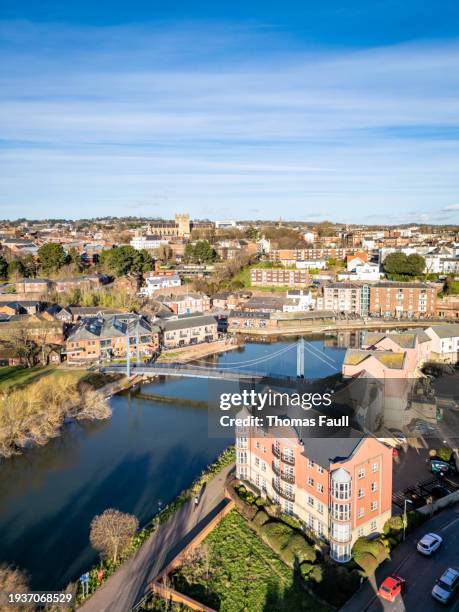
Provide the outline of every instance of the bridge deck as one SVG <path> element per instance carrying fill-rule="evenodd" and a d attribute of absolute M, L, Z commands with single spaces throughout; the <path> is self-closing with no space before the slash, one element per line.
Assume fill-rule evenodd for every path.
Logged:
<path fill-rule="evenodd" d="M 250 372 L 238 371 L 231 371 L 227 369 L 220 369 L 212 367 L 198 367 L 190 365 L 179 365 L 137 364 L 133 363 L 130 367 L 131 375 L 162 376 L 169 376 L 199 378 L 229 380 L 258 380 L 264 377 L 262 374 Z M 115 364 L 105 367 L 102 371 L 108 373 L 118 373 L 126 371 L 126 364 Z"/>

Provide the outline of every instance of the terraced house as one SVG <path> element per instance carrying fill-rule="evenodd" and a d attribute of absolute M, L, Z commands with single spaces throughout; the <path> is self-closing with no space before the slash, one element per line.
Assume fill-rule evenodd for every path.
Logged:
<path fill-rule="evenodd" d="M 66 348 L 67 360 L 71 362 L 94 361 L 100 359 L 109 360 L 113 358 L 125 358 L 129 347 L 130 356 L 150 357 L 159 350 L 159 341 L 160 329 L 143 316 L 130 313 L 105 316 L 100 316 L 82 320 L 71 332 L 66 341 Z"/>
<path fill-rule="evenodd" d="M 164 321 L 161 325 L 163 333 L 162 341 L 164 348 L 177 348 L 189 345 L 198 344 L 204 342 L 211 342 L 218 339 L 217 321 L 215 317 L 211 315 L 200 315 L 196 316 L 180 316 Z"/>
<path fill-rule="evenodd" d="M 239 428 L 236 434 L 237 464 L 236 468 L 238 478 L 246 482 L 258 493 L 270 499 L 281 507 L 282 511 L 299 519 L 304 527 L 320 538 L 330 542 L 330 555 L 336 562 L 347 562 L 351 557 L 352 544 L 361 536 L 381 532 L 384 524 L 391 514 L 392 478 L 392 451 L 378 440 L 355 433 L 355 437 L 343 438 L 303 438 L 292 430 L 293 437 L 278 437 L 273 431 L 256 428 Z"/>

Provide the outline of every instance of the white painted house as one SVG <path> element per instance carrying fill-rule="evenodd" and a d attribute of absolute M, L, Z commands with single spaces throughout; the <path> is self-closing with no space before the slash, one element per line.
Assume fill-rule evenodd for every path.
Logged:
<path fill-rule="evenodd" d="M 145 278 L 146 285 L 140 289 L 140 295 L 151 297 L 156 291 L 177 287 L 181 285 L 181 278 L 177 275 L 150 275 Z"/>
<path fill-rule="evenodd" d="M 427 328 L 424 332 L 432 339 L 431 356 L 432 360 L 445 363 L 456 364 L 459 360 L 459 324 L 451 323 L 446 323 Z"/>

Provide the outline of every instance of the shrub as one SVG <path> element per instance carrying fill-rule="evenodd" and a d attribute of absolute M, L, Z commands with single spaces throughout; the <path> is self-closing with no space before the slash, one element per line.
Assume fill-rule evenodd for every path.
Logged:
<path fill-rule="evenodd" d="M 270 520 L 269 516 L 267 514 L 264 510 L 259 510 L 253 519 L 253 523 L 257 526 L 261 527 L 262 526 Z"/>
<path fill-rule="evenodd" d="M 290 539 L 293 534 L 293 530 L 288 526 L 279 522 L 272 522 L 272 521 L 263 525 L 261 532 L 263 537 L 274 550 L 279 553 L 282 549 L 286 547 Z"/>
<path fill-rule="evenodd" d="M 403 517 L 399 515 L 393 516 L 386 521 L 384 525 L 383 530 L 384 534 L 388 534 L 393 535 L 394 531 L 396 533 L 400 532 L 403 528 Z"/>
<path fill-rule="evenodd" d="M 302 528 L 300 521 L 289 515 L 285 514 L 281 514 L 280 519 L 280 520 L 294 529 L 301 530 Z"/>
<path fill-rule="evenodd" d="M 407 513 L 407 530 L 410 531 L 423 524 L 428 517 L 415 510 L 414 510 Z"/>
<path fill-rule="evenodd" d="M 370 553 L 374 558 L 380 562 L 386 558 L 387 556 L 386 550 L 383 542 L 379 538 L 370 540 L 364 537 L 360 537 L 354 544 L 352 548 L 352 554 L 354 558 L 362 554 L 366 553 Z"/>
<path fill-rule="evenodd" d="M 303 578 L 307 578 L 315 566 L 311 563 L 307 562 L 305 562 L 301 564 L 300 569 L 300 573 Z"/>
<path fill-rule="evenodd" d="M 323 577 L 324 571 L 324 566 L 320 565 L 313 565 L 312 569 L 307 577 L 311 580 L 317 583 L 321 582 Z"/>
<path fill-rule="evenodd" d="M 378 561 L 371 553 L 367 552 L 361 552 L 354 556 L 356 562 L 362 569 L 365 573 L 366 577 L 370 575 L 374 572 L 378 565 Z"/>
<path fill-rule="evenodd" d="M 281 551 L 281 558 L 288 564 L 293 565 L 296 559 L 301 563 L 304 561 L 314 562 L 316 558 L 316 551 L 313 546 L 310 545 L 301 534 L 298 533 L 293 535 L 288 542 L 287 546 Z"/>
<path fill-rule="evenodd" d="M 267 501 L 261 497 L 258 497 L 255 501 L 255 505 L 260 508 L 262 508 L 267 505 Z"/>
<path fill-rule="evenodd" d="M 451 448 L 447 447 L 439 447 L 436 452 L 436 456 L 441 460 L 446 462 L 450 462 L 452 458 L 452 454 L 453 452 Z"/>

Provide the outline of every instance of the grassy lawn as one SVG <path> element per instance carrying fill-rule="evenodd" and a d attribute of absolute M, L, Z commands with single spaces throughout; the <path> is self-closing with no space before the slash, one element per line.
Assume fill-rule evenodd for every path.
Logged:
<path fill-rule="evenodd" d="M 179 568 L 172 578 L 173 583 L 176 589 L 206 605 L 223 612 L 245 611 L 250 612 L 308 611 L 320 612 L 326 609 L 303 589 L 293 575 L 293 570 L 283 563 L 257 536 L 247 525 L 244 519 L 236 510 L 227 515 L 204 541 L 200 551 L 205 551 L 203 559 L 195 558 L 189 563 Z"/>
<path fill-rule="evenodd" d="M 51 376 L 56 378 L 63 377 L 70 379 L 87 383 L 95 388 L 99 388 L 111 380 L 115 380 L 116 377 L 109 378 L 105 375 L 99 374 L 96 372 L 90 372 L 83 370 L 71 370 L 61 369 L 53 366 L 26 368 L 19 366 L 7 366 L 0 368 L 0 392 L 14 389 L 23 388 L 40 380 L 41 378 Z"/>

